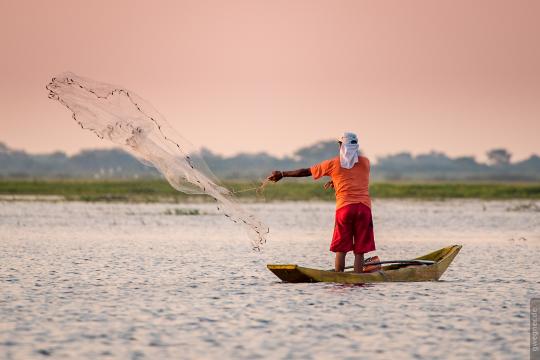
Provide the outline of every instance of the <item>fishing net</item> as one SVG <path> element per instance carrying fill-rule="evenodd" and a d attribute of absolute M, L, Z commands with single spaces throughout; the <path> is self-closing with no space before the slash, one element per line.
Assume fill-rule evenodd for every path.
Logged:
<path fill-rule="evenodd" d="M 152 105 L 134 93 L 126 89 L 86 78 L 67 72 L 54 77 L 46 87 L 49 91 L 49 98 L 57 100 L 71 111 L 73 119 L 84 129 L 90 130 L 102 139 L 106 139 L 120 146 L 143 163 L 156 168 L 176 190 L 190 194 L 206 194 L 215 200 L 220 211 L 234 222 L 245 225 L 254 250 L 261 250 L 266 241 L 266 235 L 269 231 L 268 227 L 234 201 L 234 194 L 219 183 L 218 179 L 212 173 L 200 154 L 199 150 L 175 131 Z"/>

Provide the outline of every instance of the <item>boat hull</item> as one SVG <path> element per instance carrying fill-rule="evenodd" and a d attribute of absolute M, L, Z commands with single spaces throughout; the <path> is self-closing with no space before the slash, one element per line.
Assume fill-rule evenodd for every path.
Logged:
<path fill-rule="evenodd" d="M 410 282 L 433 281 L 439 280 L 442 275 L 459 252 L 462 246 L 460 245 L 455 245 L 446 247 L 417 258 L 414 260 L 430 260 L 436 262 L 431 265 L 415 265 L 411 266 L 395 265 L 383 266 L 381 270 L 369 273 L 339 272 L 302 267 L 294 264 L 271 264 L 267 265 L 268 269 L 284 282 L 296 283 L 311 282 L 330 282 L 346 284 L 376 283 L 379 282 Z"/>

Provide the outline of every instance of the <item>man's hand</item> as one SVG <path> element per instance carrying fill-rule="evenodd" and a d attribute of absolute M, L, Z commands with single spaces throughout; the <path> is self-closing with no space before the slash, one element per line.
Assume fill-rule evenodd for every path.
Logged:
<path fill-rule="evenodd" d="M 267 178 L 268 180 L 273 182 L 277 182 L 283 178 L 283 172 L 281 171 L 272 171 L 272 174 Z"/>
<path fill-rule="evenodd" d="M 280 180 L 284 177 L 304 177 L 311 176 L 312 174 L 310 168 L 303 168 L 305 169 L 300 169 L 288 171 L 273 171 L 271 175 L 266 179 L 273 182 L 276 182 Z"/>
<path fill-rule="evenodd" d="M 328 181 L 328 182 L 323 185 L 325 186 L 323 186 L 325 190 L 330 188 L 334 188 L 334 186 L 333 181 Z"/>

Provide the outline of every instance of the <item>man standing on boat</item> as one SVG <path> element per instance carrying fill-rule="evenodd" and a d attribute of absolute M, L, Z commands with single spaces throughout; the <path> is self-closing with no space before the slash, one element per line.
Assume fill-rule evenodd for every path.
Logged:
<path fill-rule="evenodd" d="M 339 156 L 324 161 L 309 168 L 287 171 L 273 171 L 268 180 L 276 182 L 285 177 L 304 177 L 311 176 L 316 180 L 324 176 L 329 176 L 332 180 L 324 185 L 325 189 L 332 187 L 335 189 L 336 201 L 336 211 L 334 232 L 330 250 L 336 254 L 335 261 L 335 271 L 344 272 L 346 253 L 352 250 L 355 254 L 354 271 L 359 273 L 363 271 L 365 253 L 375 250 L 375 246 L 371 208 L 371 201 L 368 190 L 369 184 L 370 164 L 367 158 L 359 154 L 359 148 L 357 136 L 353 133 L 346 132 L 338 141 L 340 147 Z"/>

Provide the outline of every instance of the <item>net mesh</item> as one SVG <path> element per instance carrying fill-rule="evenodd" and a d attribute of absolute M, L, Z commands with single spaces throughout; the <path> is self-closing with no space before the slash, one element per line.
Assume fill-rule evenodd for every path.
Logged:
<path fill-rule="evenodd" d="M 233 193 L 223 186 L 210 170 L 197 148 L 176 132 L 152 105 L 131 91 L 120 87 L 82 77 L 68 71 L 53 78 L 46 87 L 49 91 L 49 98 L 57 100 L 71 111 L 73 119 L 84 129 L 94 132 L 99 138 L 108 140 L 121 147 L 144 164 L 155 167 L 176 190 L 190 194 L 206 194 L 215 200 L 220 211 L 234 222 L 245 225 L 253 250 L 261 250 L 266 241 L 269 228 L 235 201 Z"/>

